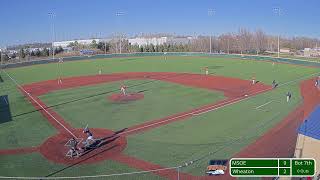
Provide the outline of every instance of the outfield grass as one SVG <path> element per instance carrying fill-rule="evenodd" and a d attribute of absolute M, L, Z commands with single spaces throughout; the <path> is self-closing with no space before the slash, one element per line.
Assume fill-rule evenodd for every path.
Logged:
<path fill-rule="evenodd" d="M 298 87 L 294 84 L 286 87 L 282 87 L 271 92 L 254 97 L 248 100 L 213 111 L 199 116 L 195 116 L 185 121 L 174 122 L 141 134 L 133 135 L 128 138 L 128 146 L 125 151 L 126 154 L 152 162 L 167 167 L 180 165 L 203 156 L 208 155 L 204 159 L 182 170 L 196 175 L 204 175 L 204 171 L 210 159 L 228 159 L 255 140 L 283 119 L 292 109 L 298 105 L 301 100 Z M 286 102 L 285 93 L 289 90 L 295 94 L 289 103 Z M 274 101 L 257 109 L 256 108 L 270 101 Z M 209 156 L 209 152 L 216 152 Z"/>
<path fill-rule="evenodd" d="M 16 155 L 0 156 L 0 176 L 13 176 L 17 177 L 21 176 L 30 177 L 44 177 L 49 175 L 51 177 L 79 176 L 115 174 L 140 171 L 139 170 L 129 167 L 126 165 L 110 160 L 103 161 L 95 164 L 79 165 L 69 166 L 65 165 L 57 164 L 50 162 L 37 153 L 31 153 L 33 154 Z M 105 177 L 94 179 L 134 179 L 138 180 L 143 179 L 143 180 L 154 179 L 160 179 L 158 180 L 165 179 L 151 173 L 146 173 L 144 174 L 130 175 Z"/>
<path fill-rule="evenodd" d="M 40 96 L 41 100 L 47 104 L 47 106 L 53 106 L 53 109 L 57 112 L 68 122 L 74 127 L 82 128 L 89 124 L 89 127 L 101 127 L 113 130 L 117 130 L 139 124 L 144 122 L 162 118 L 173 114 L 182 112 L 215 102 L 224 98 L 223 93 L 211 91 L 204 89 L 199 89 L 181 85 L 161 81 L 151 80 L 128 80 L 124 82 L 128 87 L 135 86 L 128 89 L 128 92 L 135 92 L 144 91 L 144 99 L 123 103 L 116 103 L 109 100 L 107 97 L 114 93 L 120 93 L 119 88 L 122 82 L 115 82 L 69 89 L 61 90 Z M 97 96 L 90 97 L 95 94 Z M 77 99 L 79 101 L 71 101 Z"/>
<path fill-rule="evenodd" d="M 251 79 L 254 73 L 257 79 L 265 83 L 270 84 L 274 79 L 280 82 L 286 81 L 312 73 L 317 72 L 316 68 L 308 68 L 283 64 L 277 64 L 273 67 L 271 62 L 266 62 L 250 60 L 245 60 L 232 58 L 218 57 L 187 57 L 171 56 L 165 62 L 162 57 L 140 57 L 124 58 L 102 59 L 82 61 L 66 62 L 62 66 L 62 73 L 63 77 L 98 74 L 99 69 L 101 69 L 103 73 L 128 72 L 178 72 L 199 73 L 203 72 L 204 67 L 209 67 L 209 72 L 218 75 L 233 77 L 237 77 L 241 79 Z M 37 65 L 12 69 L 8 70 L 18 82 L 23 84 L 57 78 L 58 74 L 57 64 L 44 64 L 42 65 Z"/>

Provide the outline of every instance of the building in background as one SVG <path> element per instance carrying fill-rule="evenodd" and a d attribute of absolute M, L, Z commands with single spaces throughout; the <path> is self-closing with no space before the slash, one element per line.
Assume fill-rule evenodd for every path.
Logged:
<path fill-rule="evenodd" d="M 281 48 L 280 51 L 280 53 L 290 53 L 290 49 L 288 48 Z"/>
<path fill-rule="evenodd" d="M 317 48 L 304 48 L 303 52 L 303 56 L 306 57 L 320 57 L 320 48 L 316 47 Z"/>
<path fill-rule="evenodd" d="M 178 45 L 182 44 L 183 45 L 188 44 L 195 38 L 193 37 L 182 37 L 165 36 L 161 37 L 137 37 L 128 39 L 129 44 L 131 45 L 135 45 L 142 46 L 151 45 L 151 44 L 156 46 L 157 45 L 170 44 L 174 44 Z"/>
<path fill-rule="evenodd" d="M 53 42 L 53 46 L 56 47 L 60 47 L 65 48 L 69 46 L 70 44 L 75 43 L 77 42 L 78 44 L 83 45 L 90 45 L 94 40 L 96 43 L 103 42 L 108 42 L 111 40 L 109 39 L 85 39 L 83 40 L 71 40 L 65 41 Z"/>

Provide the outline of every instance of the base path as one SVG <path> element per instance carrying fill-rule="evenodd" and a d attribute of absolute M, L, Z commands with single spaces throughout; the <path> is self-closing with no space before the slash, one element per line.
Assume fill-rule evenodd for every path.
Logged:
<path fill-rule="evenodd" d="M 203 88 L 211 90 L 220 91 L 224 92 L 226 97 L 236 97 L 257 92 L 263 90 L 267 89 L 271 87 L 260 83 L 252 85 L 250 80 L 244 80 L 236 78 L 217 76 L 206 75 L 198 74 L 182 73 L 166 72 L 130 72 L 128 73 L 119 73 L 100 75 L 84 76 L 65 78 L 62 80 L 62 84 L 58 85 L 58 80 L 51 80 L 45 81 L 24 85 L 23 84 L 23 88 L 33 96 L 38 96 L 54 91 L 64 89 L 100 84 L 110 82 L 132 79 L 144 79 L 159 80 L 199 88 Z"/>

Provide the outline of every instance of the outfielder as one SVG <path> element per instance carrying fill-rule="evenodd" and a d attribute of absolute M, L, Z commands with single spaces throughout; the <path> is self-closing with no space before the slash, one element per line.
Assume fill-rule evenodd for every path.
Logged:
<path fill-rule="evenodd" d="M 60 67 L 63 62 L 63 58 L 59 58 L 58 65 L 59 67 L 59 71 L 61 71 L 61 67 Z M 59 72 L 60 76 L 59 74 L 58 84 L 62 84 L 61 72 Z"/>
<path fill-rule="evenodd" d="M 289 92 L 288 91 L 286 96 L 287 98 L 287 102 L 289 102 L 292 96 L 293 95 Z"/>

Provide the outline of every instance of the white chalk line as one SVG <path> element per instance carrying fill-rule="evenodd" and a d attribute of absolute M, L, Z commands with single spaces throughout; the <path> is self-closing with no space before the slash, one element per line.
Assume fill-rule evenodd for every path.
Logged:
<path fill-rule="evenodd" d="M 256 108 L 256 110 L 269 104 L 273 102 L 275 100 L 272 100 L 268 102 L 256 107 L 255 110 Z"/>
<path fill-rule="evenodd" d="M 48 111 L 35 99 L 33 98 L 31 94 L 26 91 L 18 82 L 14 79 L 4 70 L 1 70 L 19 87 L 19 88 L 27 94 L 27 96 L 28 96 L 43 110 L 52 118 L 67 131 L 71 135 L 75 138 L 77 138 L 74 134 L 59 121 Z"/>

